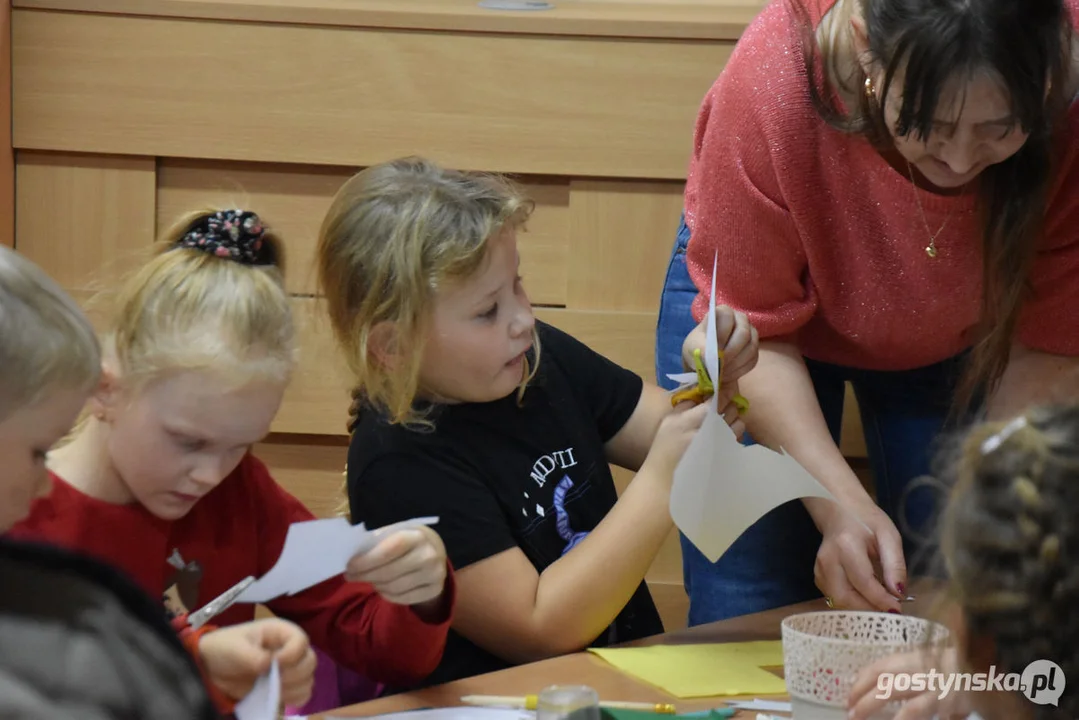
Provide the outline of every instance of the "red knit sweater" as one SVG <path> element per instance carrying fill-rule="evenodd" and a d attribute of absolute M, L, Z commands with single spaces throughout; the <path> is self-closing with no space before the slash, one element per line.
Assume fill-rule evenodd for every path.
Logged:
<path fill-rule="evenodd" d="M 784 0 L 773 0 L 744 33 L 725 68 L 704 99 L 697 123 L 685 200 L 687 223 L 692 232 L 687 254 L 688 271 L 700 292 L 692 308 L 698 322 L 707 310 L 714 257 L 718 251 L 717 301 L 747 313 L 763 338 L 793 336 L 806 356 L 825 362 L 868 369 L 899 370 L 927 365 L 955 355 L 970 345 L 969 331 L 979 318 L 982 270 L 981 237 L 973 196 L 949 197 L 919 191 L 929 226 L 936 230 L 952 212 L 951 222 L 935 242 L 940 254 L 931 260 L 924 251 L 929 239 L 909 177 L 893 169 L 864 139 L 829 128 L 811 105 L 799 29 Z M 1079 165 L 1075 138 L 1079 136 L 1079 102 L 1069 110 L 1069 142 L 1059 150 L 1065 164 L 1051 198 L 1045 234 L 1031 278 L 1034 297 L 1025 305 L 1017 340 L 1032 349 L 1079 356 Z M 825 7 L 812 9 L 817 20 L 834 0 L 822 0 Z M 1074 20 L 1079 2 L 1067 1 Z"/>
<path fill-rule="evenodd" d="M 314 518 L 300 502 L 277 485 L 262 462 L 249 454 L 231 474 L 178 521 L 166 521 L 155 517 L 138 504 L 114 505 L 89 497 L 53 474 L 53 493 L 36 501 L 28 518 L 11 530 L 12 537 L 43 541 L 90 554 L 121 569 L 153 597 L 161 597 L 169 579 L 177 570 L 166 561 L 177 550 L 185 562 L 197 561 L 202 569 L 196 609 L 249 575 L 262 576 L 277 562 L 290 524 Z M 312 644 L 329 654 L 339 664 L 374 680 L 396 685 L 419 681 L 436 668 L 445 645 L 454 597 L 452 573 L 447 580 L 445 613 L 433 622 L 426 622 L 406 606 L 392 604 L 375 593 L 370 585 L 346 582 L 341 575 L 292 596 L 283 596 L 266 604 L 277 615 L 297 623 L 308 633 Z M 215 625 L 225 626 L 253 620 L 255 608 L 252 604 L 237 604 L 212 620 Z"/>

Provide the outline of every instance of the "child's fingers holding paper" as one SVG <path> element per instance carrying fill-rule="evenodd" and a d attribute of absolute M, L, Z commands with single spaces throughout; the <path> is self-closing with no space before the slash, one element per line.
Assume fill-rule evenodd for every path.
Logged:
<path fill-rule="evenodd" d="M 268 619 L 263 634 L 263 646 L 273 650 L 280 670 L 282 685 L 300 689 L 306 685 L 309 690 L 312 683 L 317 662 L 306 633 L 293 623 L 278 619 Z M 289 704 L 303 704 L 289 701 Z"/>
<path fill-rule="evenodd" d="M 350 559 L 346 567 L 346 578 L 352 581 L 361 579 L 365 582 L 368 574 L 387 564 L 391 563 L 408 554 L 419 543 L 421 538 L 419 529 L 406 529 L 388 533 L 369 551 L 355 555 Z"/>
<path fill-rule="evenodd" d="M 313 650 L 309 645 L 304 645 L 300 656 L 287 662 L 280 652 L 277 657 L 280 671 L 282 700 L 287 706 L 302 706 L 310 699 L 314 687 L 317 659 Z"/>
<path fill-rule="evenodd" d="M 415 605 L 436 600 L 442 595 L 448 574 L 445 550 L 436 534 L 424 527 L 434 536 L 435 543 L 428 538 L 414 545 L 410 551 L 362 573 L 350 573 L 346 575 L 350 580 L 368 582 L 385 599 L 396 604 Z"/>
<path fill-rule="evenodd" d="M 445 583 L 445 572 L 434 572 L 424 567 L 386 582 L 382 582 L 375 585 L 376 591 L 384 598 L 390 602 L 403 605 L 415 605 L 437 599 L 442 595 Z"/>
<path fill-rule="evenodd" d="M 346 569 L 346 578 L 352 581 L 361 581 L 373 584 L 389 581 L 418 569 L 425 568 L 432 573 L 445 575 L 446 553 L 444 545 L 438 534 L 428 527 L 419 527 L 392 532 L 384 538 L 368 553 L 355 556 L 350 560 Z"/>

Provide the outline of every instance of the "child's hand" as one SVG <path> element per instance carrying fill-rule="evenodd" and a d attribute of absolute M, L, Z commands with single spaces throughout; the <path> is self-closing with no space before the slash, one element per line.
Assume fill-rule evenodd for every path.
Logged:
<path fill-rule="evenodd" d="M 941 698 L 942 688 L 938 686 L 933 690 L 922 691 L 910 690 L 902 691 L 894 690 L 889 682 L 897 674 L 927 673 L 933 669 L 945 676 L 958 671 L 956 650 L 948 647 L 939 657 L 928 651 L 913 651 L 885 657 L 864 668 L 858 675 L 852 687 L 848 700 L 849 717 L 853 720 L 864 720 L 883 710 L 888 703 L 902 701 L 903 705 L 895 716 L 895 720 L 930 720 L 935 717 L 946 718 L 960 717 L 965 718 L 973 711 L 968 693 L 961 690 L 953 690 Z"/>
<path fill-rule="evenodd" d="M 658 476 L 669 485 L 673 478 L 674 471 L 691 441 L 701 426 L 709 408 L 708 403 L 696 404 L 689 402 L 681 402 L 661 422 L 648 454 L 642 466 L 642 471 L 646 468 Z"/>
<path fill-rule="evenodd" d="M 298 707 L 308 701 L 312 693 L 317 661 L 304 631 L 293 623 L 278 618 L 269 618 L 214 630 L 205 634 L 200 640 L 198 650 L 210 680 L 231 699 L 240 700 L 248 694 L 259 677 L 269 671 L 273 658 L 277 658 L 281 680 L 281 696 L 284 704 Z"/>
<path fill-rule="evenodd" d="M 418 610 L 432 610 L 437 608 L 442 597 L 447 575 L 447 559 L 445 547 L 439 535 L 428 526 L 393 531 L 387 534 L 372 551 L 352 557 L 346 569 L 345 576 L 350 581 L 370 583 L 386 600 L 397 604 L 419 606 Z"/>

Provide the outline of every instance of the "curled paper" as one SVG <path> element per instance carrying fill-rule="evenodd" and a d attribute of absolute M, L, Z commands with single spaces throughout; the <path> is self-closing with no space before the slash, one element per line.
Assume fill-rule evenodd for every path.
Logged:
<path fill-rule="evenodd" d="M 718 398 L 714 394 L 708 401 L 711 409 L 676 469 L 670 499 L 670 511 L 673 520 L 683 534 L 712 562 L 716 562 L 741 534 L 769 511 L 792 500 L 810 497 L 818 497 L 835 501 L 834 496 L 794 459 L 782 451 L 778 453 L 762 445 L 743 446 L 717 410 Z M 705 365 L 714 382 L 719 380 L 719 351 L 715 321 L 706 323 Z M 714 264 L 711 296 L 707 318 L 715 318 L 715 268 Z M 672 379 L 682 381 L 682 375 L 671 375 Z"/>

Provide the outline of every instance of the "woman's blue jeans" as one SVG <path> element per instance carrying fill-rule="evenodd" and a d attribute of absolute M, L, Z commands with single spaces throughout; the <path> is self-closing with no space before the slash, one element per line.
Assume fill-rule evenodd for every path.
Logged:
<path fill-rule="evenodd" d="M 960 368 L 961 356 L 930 367 L 898 372 L 868 371 L 805 360 L 832 436 L 839 441 L 846 382 L 851 383 L 857 398 L 879 505 L 888 513 L 902 533 L 909 577 L 931 572 L 931 548 L 918 540 L 931 533 L 939 494 L 924 486 L 903 494 L 913 479 L 927 475 L 938 437 L 943 431 Z M 748 529 L 714 565 L 682 535 L 684 583 L 690 600 L 689 625 L 696 625 L 821 597 L 814 583 L 813 567 L 821 536 L 801 501 L 792 501 L 773 510 Z M 669 264 L 658 319 L 656 347 L 657 382 L 668 389 L 674 386 L 666 374 L 682 372 L 681 343 L 695 325 L 689 309 L 697 291 L 686 270 L 685 253 L 690 234 L 683 218 Z"/>

